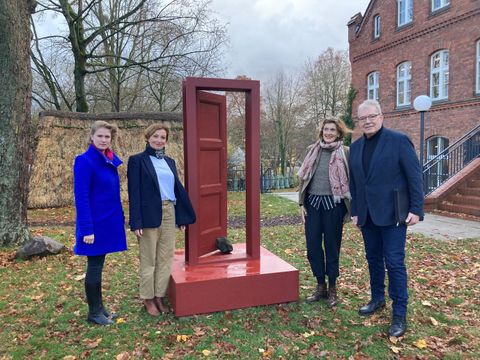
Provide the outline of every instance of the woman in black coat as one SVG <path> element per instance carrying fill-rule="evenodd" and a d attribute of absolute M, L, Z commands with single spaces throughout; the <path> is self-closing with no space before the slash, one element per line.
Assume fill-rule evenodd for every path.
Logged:
<path fill-rule="evenodd" d="M 129 158 L 127 171 L 130 214 L 130 227 L 137 237 L 139 241 L 140 273 L 140 296 L 148 313 L 153 316 L 157 316 L 161 313 L 169 311 L 164 302 L 170 276 L 175 247 L 175 226 L 184 229 L 185 225 L 194 223 L 196 218 L 193 208 L 186 192 L 178 177 L 175 161 L 169 157 L 165 155 L 165 146 L 168 141 L 169 129 L 160 123 L 151 125 L 145 130 L 146 150 Z"/>

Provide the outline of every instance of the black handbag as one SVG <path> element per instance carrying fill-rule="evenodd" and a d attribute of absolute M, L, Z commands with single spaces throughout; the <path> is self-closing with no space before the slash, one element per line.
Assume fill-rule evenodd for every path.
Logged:
<path fill-rule="evenodd" d="M 229 240 L 225 237 L 220 237 L 216 239 L 215 243 L 218 250 L 223 254 L 228 254 L 232 252 L 233 248 L 233 247 Z"/>

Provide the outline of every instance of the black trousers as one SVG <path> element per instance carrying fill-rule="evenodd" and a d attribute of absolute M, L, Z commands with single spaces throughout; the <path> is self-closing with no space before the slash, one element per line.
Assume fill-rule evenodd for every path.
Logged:
<path fill-rule="evenodd" d="M 343 225 L 343 220 L 347 210 L 343 201 L 332 209 L 328 210 L 324 210 L 322 206 L 317 209 L 311 205 L 307 200 L 305 206 L 307 213 L 305 220 L 305 228 L 307 252 L 307 256 L 313 273 L 319 283 L 325 283 L 325 276 L 328 276 L 330 282 L 335 280 L 339 275 L 339 258 L 341 245 Z"/>

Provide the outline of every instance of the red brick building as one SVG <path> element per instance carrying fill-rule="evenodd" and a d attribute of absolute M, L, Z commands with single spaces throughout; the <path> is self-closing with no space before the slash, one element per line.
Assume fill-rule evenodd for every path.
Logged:
<path fill-rule="evenodd" d="M 425 151 L 427 160 L 480 123 L 480 0 L 371 0 L 363 16 L 359 13 L 351 18 L 348 26 L 353 87 L 358 91 L 354 104 L 353 116 L 355 117 L 359 103 L 368 98 L 378 98 L 385 116 L 385 126 L 400 130 L 408 134 L 414 142 L 418 152 L 420 137 L 420 116 L 413 108 L 414 99 L 420 95 L 429 95 L 432 99 L 432 107 L 425 115 Z"/>

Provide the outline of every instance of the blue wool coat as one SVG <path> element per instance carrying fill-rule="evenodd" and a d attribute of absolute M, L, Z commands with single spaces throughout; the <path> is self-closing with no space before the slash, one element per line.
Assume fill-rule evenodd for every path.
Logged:
<path fill-rule="evenodd" d="M 74 191 L 76 211 L 76 243 L 74 247 L 74 253 L 78 255 L 93 256 L 127 250 L 123 211 L 120 196 L 120 183 L 117 168 L 122 162 L 115 154 L 112 161 L 108 160 L 102 153 L 90 145 L 89 149 L 84 153 L 76 157 L 74 164 Z M 94 234 L 94 244 L 87 244 L 83 242 L 83 236 Z"/>

